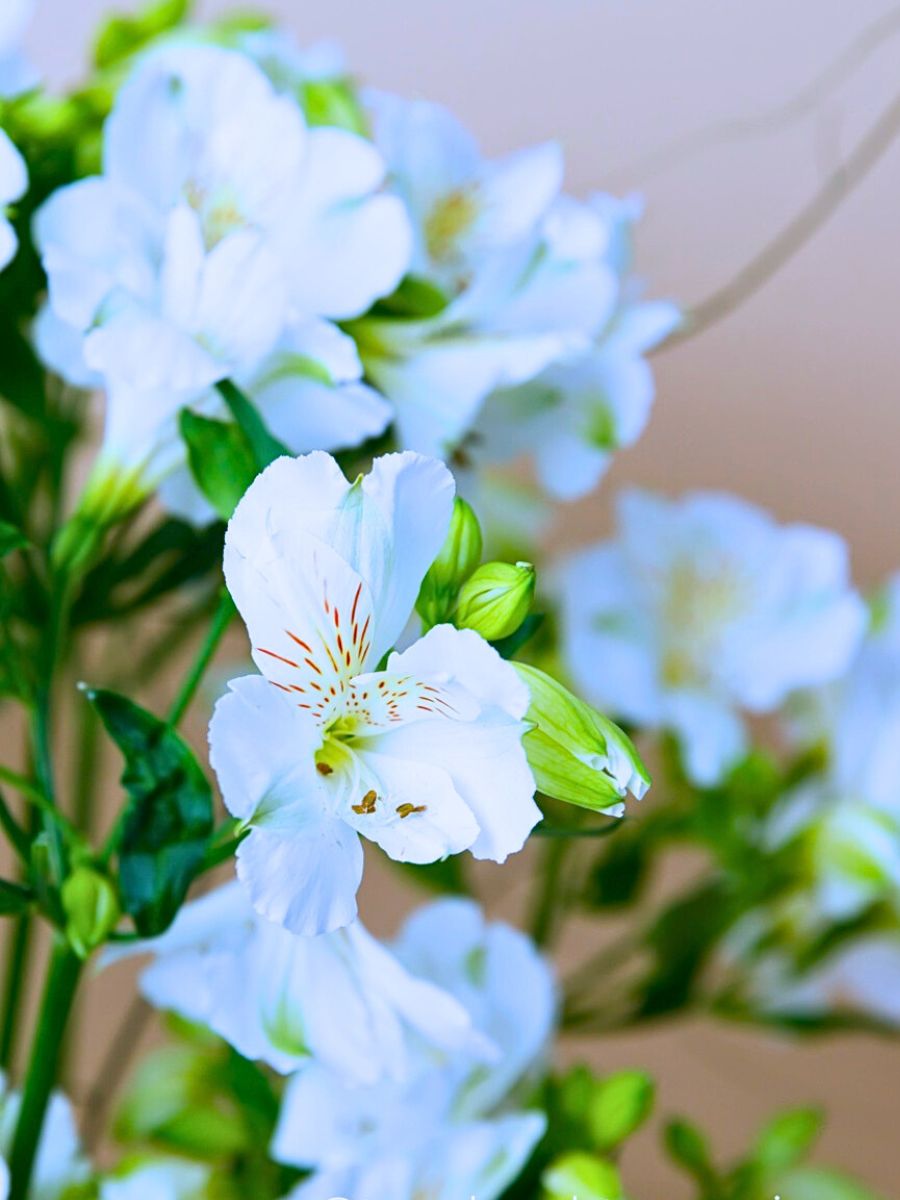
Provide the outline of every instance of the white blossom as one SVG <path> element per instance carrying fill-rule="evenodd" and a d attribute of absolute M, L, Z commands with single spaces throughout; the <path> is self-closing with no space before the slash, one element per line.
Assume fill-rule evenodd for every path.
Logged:
<path fill-rule="evenodd" d="M 38 80 L 37 73 L 22 51 L 22 44 L 26 28 L 31 18 L 35 0 L 4 0 L 0 7 L 0 97 L 15 96 L 35 86 Z"/>
<path fill-rule="evenodd" d="M 545 1128 L 544 1114 L 522 1110 L 517 1093 L 534 1072 L 539 1071 L 554 1021 L 554 985 L 548 968 L 525 936 L 503 925 L 488 925 L 473 902 L 453 900 L 436 903 L 414 915 L 400 939 L 399 952 L 405 960 L 459 997 L 478 1028 L 498 1043 L 501 1053 L 492 1066 L 462 1053 L 440 1062 L 424 1058 L 418 1071 L 404 1083 L 347 1090 L 332 1073 L 316 1068 L 302 1072 L 289 1083 L 271 1150 L 276 1160 L 313 1170 L 313 1174 L 292 1193 L 292 1200 L 322 1200 L 335 1195 L 371 1200 L 389 1195 L 394 1200 L 408 1200 L 425 1195 L 440 1200 L 476 1195 L 481 1200 L 493 1200 L 516 1178 Z"/>
<path fill-rule="evenodd" d="M 181 406 L 222 407 L 210 389 L 218 380 L 263 372 L 298 336 L 303 347 L 316 319 L 348 318 L 363 312 L 376 296 L 391 290 L 406 269 L 410 238 L 407 220 L 397 199 L 377 193 L 385 170 L 381 158 L 366 140 L 337 129 L 308 129 L 296 99 L 278 94 L 263 73 L 243 54 L 213 46 L 174 44 L 145 56 L 120 92 L 104 130 L 104 174 L 62 188 L 39 210 L 35 230 L 49 279 L 50 301 L 57 317 L 83 334 L 85 363 L 103 376 L 108 392 L 103 458 L 117 467 L 136 469 L 150 486 L 184 459 L 175 424 Z M 295 405 L 300 412 L 311 403 L 301 378 Z M 348 429 L 343 445 L 358 435 Z"/>
<path fill-rule="evenodd" d="M 512 667 L 475 633 L 439 625 L 400 654 L 392 650 L 410 617 L 422 578 L 443 544 L 452 511 L 453 481 L 443 464 L 407 452 L 377 459 L 370 474 L 349 485 L 332 457 L 322 453 L 276 461 L 250 486 L 228 526 L 225 550 L 225 579 L 249 632 L 253 657 L 261 675 L 237 679 L 216 707 L 210 730 L 211 758 L 226 805 L 251 830 L 238 849 L 238 870 L 260 912 L 298 933 L 319 933 L 349 923 L 356 913 L 355 893 L 362 873 L 361 834 L 399 861 L 427 863 L 468 848 L 477 857 L 502 861 L 521 846 L 541 814 L 533 800 L 534 783 L 521 742 L 529 694 Z"/>
<path fill-rule="evenodd" d="M 354 327 L 368 375 L 395 405 L 398 436 L 404 446 L 438 456 L 450 454 L 471 427 L 486 396 L 497 388 L 523 383 L 566 352 L 585 347 L 610 314 L 615 284 L 613 274 L 598 253 L 597 233 L 560 196 L 563 157 L 556 144 L 547 144 L 492 162 L 482 158 L 471 136 L 440 106 L 380 95 L 370 95 L 375 138 L 388 163 L 391 186 L 405 203 L 415 232 L 411 274 L 425 281 L 437 300 L 435 313 L 400 320 L 377 312 Z"/>
<path fill-rule="evenodd" d="M 140 976 L 140 991 L 150 1003 L 210 1028 L 248 1059 L 263 1061 L 281 1073 L 289 1073 L 314 1061 L 350 1084 L 370 1084 L 382 1078 L 404 1078 L 412 1055 L 426 1045 L 432 1053 L 451 1052 L 473 1041 L 471 1023 L 464 1008 L 440 987 L 415 976 L 357 922 L 344 929 L 312 938 L 295 935 L 257 915 L 237 881 L 185 906 L 164 936 L 107 955 L 107 959 L 151 952 L 155 958 Z"/>
<path fill-rule="evenodd" d="M 670 302 L 643 300 L 632 272 L 631 236 L 633 227 L 641 213 L 641 205 L 634 197 L 621 201 L 599 193 L 581 207 L 569 200 L 573 221 L 594 228 L 595 254 L 615 281 L 615 297 L 606 320 L 586 350 L 566 354 L 522 385 L 498 390 L 488 398 L 467 447 L 476 460 L 490 465 L 523 454 L 532 456 L 540 485 L 557 500 L 575 500 L 593 489 L 604 475 L 616 450 L 635 444 L 647 425 L 655 393 L 655 381 L 645 354 L 663 339 L 680 321 L 680 311 Z"/>
<path fill-rule="evenodd" d="M 331 323 L 318 319 L 289 324 L 271 353 L 255 369 L 235 376 L 235 381 L 261 413 L 270 432 L 296 454 L 319 450 L 333 451 L 351 447 L 382 433 L 391 420 L 391 407 L 381 395 L 362 381 L 363 369 L 353 340 Z M 168 510 L 196 524 L 204 524 L 214 518 L 214 510 L 200 493 L 186 464 L 175 468 L 160 486 L 160 498 Z M 199 406 L 209 413 L 222 408 L 214 393 L 205 396 Z"/>
<path fill-rule="evenodd" d="M 792 696 L 787 712 L 787 733 L 796 746 L 824 751 L 824 769 L 782 797 L 765 823 L 763 839 L 768 850 L 789 850 L 800 874 L 795 889 L 775 915 L 794 937 L 809 938 L 831 923 L 857 919 L 874 907 L 900 914 L 900 655 L 900 577 L 893 578 L 878 598 L 868 632 L 844 676 L 825 686 Z"/>
<path fill-rule="evenodd" d="M 641 727 L 672 730 L 681 742 L 687 772 L 696 783 L 713 784 L 739 759 L 747 744 L 741 709 L 760 714 L 774 709 L 794 690 L 833 680 L 845 669 L 857 647 L 865 621 L 864 605 L 849 585 L 846 546 L 835 534 L 805 525 L 778 526 L 765 512 L 736 498 L 716 493 L 694 493 L 677 502 L 634 490 L 619 498 L 617 537 L 573 556 L 559 571 L 565 660 L 586 697 L 600 708 Z"/>
<path fill-rule="evenodd" d="M 17 235 L 6 213 L 7 207 L 17 201 L 25 194 L 28 184 L 27 168 L 21 154 L 5 132 L 0 128 L 0 270 L 7 266 L 15 255 L 18 245 Z"/>
<path fill-rule="evenodd" d="M 900 819 L 900 574 L 893 576 L 876 599 L 870 628 L 847 672 L 832 685 L 799 694 L 791 705 L 791 733 L 796 744 L 821 743 L 827 755 L 829 778 L 833 789 L 847 796 L 853 796 Z"/>

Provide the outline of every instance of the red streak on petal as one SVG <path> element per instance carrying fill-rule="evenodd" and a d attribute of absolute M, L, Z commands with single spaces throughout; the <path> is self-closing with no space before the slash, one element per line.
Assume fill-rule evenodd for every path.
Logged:
<path fill-rule="evenodd" d="M 264 648 L 258 647 L 258 652 L 268 655 L 278 660 L 295 669 L 299 669 L 299 664 L 281 655 Z"/>

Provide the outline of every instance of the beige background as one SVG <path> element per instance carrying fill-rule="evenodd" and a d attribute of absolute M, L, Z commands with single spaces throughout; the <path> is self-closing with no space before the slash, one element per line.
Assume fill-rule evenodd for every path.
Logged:
<path fill-rule="evenodd" d="M 893 97 L 900 61 L 900 30 L 886 36 L 849 81 L 798 120 L 772 120 L 764 133 L 713 135 L 697 152 L 655 167 L 646 158 L 696 130 L 781 107 L 892 6 L 875 0 L 387 0 L 269 1 L 305 42 L 325 35 L 340 39 L 359 74 L 385 87 L 446 102 L 475 130 L 492 153 L 555 135 L 567 146 L 570 189 L 640 189 L 648 206 L 640 244 L 640 264 L 656 291 L 692 304 L 729 278 L 806 200 Z M 900 408 L 897 400 L 900 141 L 807 247 L 752 301 L 707 334 L 657 358 L 659 396 L 651 427 L 637 449 L 621 457 L 601 494 L 560 518 L 570 542 L 602 534 L 615 486 L 634 481 L 674 493 L 688 487 L 726 487 L 765 504 L 783 517 L 826 523 L 849 538 L 859 582 L 869 586 L 900 563 L 897 523 Z M 609 1040 L 591 1054 L 603 1065 L 644 1065 L 660 1074 L 662 1112 L 685 1112 L 714 1126 L 723 1151 L 737 1150 L 773 1105 L 826 1099 L 833 1118 L 822 1152 L 896 1198 L 900 1165 L 896 1130 L 900 1051 L 859 1038 L 806 1046 L 698 1024 Z M 86 37 L 106 0 L 41 0 L 32 42 L 39 63 L 56 81 L 76 78 Z M 628 1156 L 626 1177 L 635 1200 L 676 1200 L 683 1195 L 646 1136 Z M 87 1074 L 122 1003 L 122 981 L 109 978 L 94 990 L 104 1019 L 94 1023 L 76 1069 Z M 370 877 L 365 910 L 384 929 L 401 909 L 391 889 Z M 494 893 L 516 886 L 512 875 L 489 880 Z M 208 2 L 200 11 L 215 12 L 226 6 Z"/>

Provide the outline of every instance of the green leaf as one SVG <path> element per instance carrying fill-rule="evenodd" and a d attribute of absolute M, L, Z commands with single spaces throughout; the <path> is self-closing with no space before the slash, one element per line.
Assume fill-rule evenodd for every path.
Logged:
<path fill-rule="evenodd" d="M 28 539 L 15 526 L 4 521 L 0 520 L 0 560 L 15 550 L 24 548 L 29 545 Z"/>
<path fill-rule="evenodd" d="M 639 1013 L 644 1017 L 656 1016 L 682 1008 L 693 996 L 697 980 L 714 946 L 734 921 L 739 909 L 735 898 L 722 880 L 712 879 L 672 903 L 658 918 L 646 937 L 656 961 L 644 990 Z"/>
<path fill-rule="evenodd" d="M 664 1143 L 670 1158 L 705 1189 L 715 1188 L 720 1178 L 713 1164 L 709 1144 L 702 1132 L 694 1125 L 682 1119 L 678 1119 L 667 1123 L 664 1134 Z"/>
<path fill-rule="evenodd" d="M 0 916 L 18 915 L 27 910 L 33 899 L 32 893 L 27 889 L 21 886 L 5 880 L 0 880 Z"/>
<path fill-rule="evenodd" d="M 622 1193 L 621 1181 L 617 1170 L 611 1163 L 587 1153 L 577 1151 L 562 1155 L 543 1172 L 542 1181 L 545 1200 L 572 1200 L 573 1196 L 580 1200 L 620 1200 Z"/>
<path fill-rule="evenodd" d="M 652 1079 L 642 1071 L 626 1070 L 609 1076 L 597 1082 L 591 1099 L 588 1117 L 590 1129 L 598 1149 L 605 1151 L 612 1150 L 635 1132 L 649 1116 L 653 1106 L 655 1089 Z"/>
<path fill-rule="evenodd" d="M 592 869 L 585 892 L 584 900 L 588 907 L 620 907 L 631 903 L 637 898 L 647 877 L 650 858 L 645 838 L 641 834 L 631 835 L 626 822 L 622 833 L 611 842 L 600 860 Z"/>
<path fill-rule="evenodd" d="M 261 471 L 273 461 L 281 456 L 290 455 L 290 451 L 270 433 L 256 409 L 246 395 L 229 380 L 223 380 L 218 383 L 217 388 L 224 400 L 231 414 L 246 438 L 247 442 L 256 461 L 257 469 Z"/>
<path fill-rule="evenodd" d="M 95 37 L 93 56 L 95 65 L 101 69 L 117 65 L 138 51 L 148 42 L 183 22 L 189 14 L 192 6 L 191 0 L 154 0 L 134 14 L 112 14 L 102 23 Z"/>
<path fill-rule="evenodd" d="M 127 1091 L 116 1120 L 115 1131 L 118 1138 L 126 1140 L 150 1140 L 169 1149 L 202 1157 L 235 1154 L 247 1149 L 248 1133 L 245 1123 L 235 1105 L 222 1096 L 219 1079 L 223 1054 L 217 1044 L 205 1049 L 172 1044 L 156 1051 L 141 1062 Z"/>
<path fill-rule="evenodd" d="M 130 798 L 118 832 L 119 887 L 124 910 L 133 917 L 136 928 L 143 936 L 155 936 L 168 927 L 184 899 L 190 885 L 202 863 L 213 831 L 212 790 L 190 747 L 167 724 L 120 695 L 104 690 L 87 690 L 87 696 L 126 760 L 121 781 Z"/>
<path fill-rule="evenodd" d="M 185 408 L 180 415 L 180 431 L 187 446 L 190 469 L 194 479 L 203 494 L 223 520 L 229 519 L 241 497 L 257 475 L 256 456 L 243 431 L 234 422 L 224 422 L 200 416 Z"/>
<path fill-rule="evenodd" d="M 375 313 L 379 316 L 383 316 L 407 319 L 428 319 L 437 315 L 448 306 L 448 296 L 438 287 L 426 279 L 411 275 L 405 277 L 393 294 L 378 301 L 375 307 Z"/>
<path fill-rule="evenodd" d="M 817 1108 L 802 1108 L 779 1114 L 766 1125 L 757 1139 L 753 1153 L 753 1162 L 767 1170 L 779 1170 L 793 1166 L 807 1155 L 820 1134 L 823 1123 L 823 1113 Z"/>

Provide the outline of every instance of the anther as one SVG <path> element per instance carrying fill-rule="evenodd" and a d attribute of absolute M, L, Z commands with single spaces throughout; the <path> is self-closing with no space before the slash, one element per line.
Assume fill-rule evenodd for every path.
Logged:
<path fill-rule="evenodd" d="M 415 805 L 407 802 L 397 806 L 396 811 L 402 820 L 412 814 L 417 814 L 426 811 L 427 805 Z"/>
<path fill-rule="evenodd" d="M 361 803 L 351 806 L 353 811 L 360 815 L 369 815 L 375 812 L 375 807 L 377 799 L 377 794 L 374 790 L 370 790 L 364 796 Z"/>

